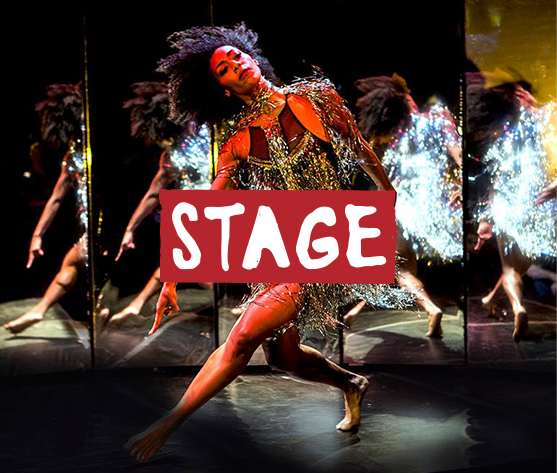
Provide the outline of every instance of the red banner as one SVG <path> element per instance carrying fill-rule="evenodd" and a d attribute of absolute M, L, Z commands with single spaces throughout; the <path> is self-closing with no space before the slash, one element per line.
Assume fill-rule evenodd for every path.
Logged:
<path fill-rule="evenodd" d="M 370 191 L 252 191 L 162 190 L 160 194 L 161 212 L 161 280 L 165 282 L 235 282 L 362 283 L 394 283 L 396 228 L 394 205 L 394 192 Z"/>

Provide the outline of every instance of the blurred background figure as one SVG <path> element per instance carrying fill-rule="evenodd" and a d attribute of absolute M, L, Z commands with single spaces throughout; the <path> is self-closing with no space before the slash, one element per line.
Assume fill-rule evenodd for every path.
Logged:
<path fill-rule="evenodd" d="M 440 104 L 434 104 L 421 113 L 412 97 L 404 79 L 396 74 L 391 77 L 383 76 L 363 78 L 356 82 L 357 89 L 363 94 L 357 101 L 359 128 L 380 158 L 397 192 L 396 214 L 398 231 L 397 238 L 397 251 L 401 256 L 399 285 L 412 292 L 416 297 L 419 305 L 429 316 L 428 337 L 442 337 L 441 322 L 443 311 L 431 298 L 418 276 L 417 259 L 440 264 L 461 261 L 463 249 L 462 245 L 461 156 L 461 139 L 457 132 L 454 119 L 448 109 Z M 363 306 L 361 302 L 346 315 L 345 322 L 349 327 Z M 454 280 L 455 287 L 461 282 Z"/>
<path fill-rule="evenodd" d="M 42 138 L 49 143 L 63 156 L 60 175 L 49 199 L 33 232 L 28 254 L 27 269 L 32 266 L 36 258 L 44 256 L 43 238 L 57 213 L 65 196 L 72 188 L 76 193 L 77 215 L 82 231 L 82 236 L 72 247 L 65 256 L 59 271 L 43 296 L 35 306 L 16 319 L 4 324 L 4 328 L 14 334 L 19 333 L 43 319 L 48 309 L 69 292 L 75 283 L 80 269 L 84 267 L 87 257 L 88 202 L 86 172 L 82 147 L 83 115 L 80 84 L 54 84 L 47 87 L 47 98 L 35 106 L 40 118 Z M 33 159 L 33 170 L 39 170 L 39 159 Z"/>
<path fill-rule="evenodd" d="M 135 233 L 142 221 L 156 210 L 159 204 L 159 192 L 173 185 L 178 189 L 209 189 L 211 180 L 211 161 L 210 152 L 211 138 L 207 126 L 197 129 L 195 123 L 191 121 L 183 128 L 168 120 L 169 107 L 168 94 L 168 86 L 163 82 L 139 82 L 132 85 L 132 91 L 135 97 L 124 102 L 124 108 L 130 112 L 131 137 L 142 139 L 146 147 L 156 145 L 161 151 L 158 171 L 127 225 L 116 259 L 117 262 L 125 251 L 135 249 Z M 125 308 L 110 317 L 110 307 L 103 308 L 100 312 L 100 316 L 114 326 L 119 326 L 138 315 L 149 299 L 160 291 L 162 284 L 160 280 L 160 268 L 157 268 L 145 286 Z M 203 287 L 212 288 L 207 282 Z"/>
<path fill-rule="evenodd" d="M 482 303 L 490 315 L 494 315 L 498 293 L 502 287 L 511 305 L 514 318 L 513 340 L 518 341 L 528 338 L 529 332 L 527 311 L 522 302 L 523 290 L 522 276 L 528 271 L 534 261 L 550 261 L 555 259 L 556 253 L 555 224 L 557 213 L 555 195 L 557 168 L 555 158 L 556 143 L 557 107 L 555 100 L 541 106 L 531 93 L 531 85 L 525 81 L 512 80 L 512 76 L 500 71 L 496 73 L 469 73 L 467 79 L 468 125 L 468 148 L 473 161 L 477 163 L 477 175 L 472 177 L 473 188 L 471 195 L 475 197 L 471 202 L 474 216 L 478 223 L 478 239 L 474 249 L 478 252 L 487 241 L 496 236 L 502 271 L 492 291 L 482 299 Z M 539 267 L 530 269 L 530 273 L 534 279 L 554 279 L 549 276 L 550 272 Z"/>
<path fill-rule="evenodd" d="M 206 189 L 210 188 L 211 168 L 210 146 L 211 140 L 208 127 L 196 128 L 195 123 L 191 121 L 183 128 L 168 120 L 169 109 L 168 86 L 162 82 L 145 82 L 132 84 L 132 91 L 135 96 L 124 103 L 124 109 L 130 111 L 131 136 L 143 140 L 146 147 L 156 145 L 162 151 L 159 162 L 159 169 L 128 223 L 116 257 L 117 262 L 125 251 L 135 249 L 135 233 L 142 221 L 156 210 L 159 204 L 159 191 L 173 185 L 178 189 Z M 110 317 L 110 307 L 103 308 L 100 312 L 100 316 L 114 326 L 119 326 L 131 318 L 138 316 L 146 303 L 153 295 L 157 294 L 162 286 L 160 279 L 160 268 L 157 268 L 147 283 L 132 301 L 122 310 Z M 212 288 L 207 282 L 203 287 Z"/>

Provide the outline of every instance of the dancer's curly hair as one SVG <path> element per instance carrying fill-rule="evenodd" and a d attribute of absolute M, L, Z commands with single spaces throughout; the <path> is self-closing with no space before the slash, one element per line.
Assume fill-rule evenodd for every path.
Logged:
<path fill-rule="evenodd" d="M 169 75 L 170 117 L 175 123 L 183 125 L 189 120 L 193 120 L 199 124 L 207 123 L 217 123 L 232 116 L 242 107 L 243 103 L 236 97 L 225 98 L 223 88 L 212 75 L 209 66 L 209 60 L 215 50 L 224 45 L 233 46 L 248 54 L 257 61 L 264 77 L 272 82 L 276 81 L 275 73 L 267 58 L 263 56 L 257 44 L 258 35 L 242 23 L 231 27 L 194 27 L 184 31 L 175 33 L 169 37 L 169 41 L 178 52 L 160 61 L 158 70 Z"/>
<path fill-rule="evenodd" d="M 355 86 L 364 95 L 357 100 L 356 105 L 358 112 L 358 125 L 363 135 L 368 139 L 375 137 L 389 135 L 406 126 L 411 112 L 406 96 L 410 92 L 404 79 L 395 73 L 392 77 L 382 76 L 364 78 L 355 82 Z"/>
<path fill-rule="evenodd" d="M 181 132 L 181 128 L 169 120 L 169 104 L 168 87 L 166 83 L 162 82 L 152 82 L 146 81 L 132 84 L 131 88 L 135 97 L 123 103 L 123 109 L 130 109 L 131 136 L 144 139 L 147 144 L 154 144 L 163 140 L 170 140 L 179 136 Z"/>
<path fill-rule="evenodd" d="M 507 123 L 514 124 L 518 120 L 520 112 L 520 100 L 516 91 L 521 88 L 530 92 L 532 89 L 531 84 L 523 80 L 503 83 L 492 87 L 486 87 L 486 81 L 484 75 L 480 72 L 466 73 L 467 87 L 467 143 L 472 154 L 481 154 L 496 139 L 501 135 Z"/>
<path fill-rule="evenodd" d="M 53 84 L 46 87 L 47 98 L 35 105 L 35 109 L 39 115 L 41 123 L 41 131 L 43 140 L 47 141 L 57 146 L 63 145 L 67 145 L 72 141 L 80 139 L 82 135 L 82 104 L 81 83 L 76 84 Z"/>

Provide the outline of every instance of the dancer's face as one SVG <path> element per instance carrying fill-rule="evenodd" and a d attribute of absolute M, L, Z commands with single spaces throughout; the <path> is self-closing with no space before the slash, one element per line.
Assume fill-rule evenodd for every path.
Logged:
<path fill-rule="evenodd" d="M 215 50 L 210 60 L 210 68 L 212 73 L 215 78 L 227 92 L 237 95 L 249 95 L 261 80 L 261 71 L 257 62 L 247 54 L 232 46 L 225 45 Z"/>

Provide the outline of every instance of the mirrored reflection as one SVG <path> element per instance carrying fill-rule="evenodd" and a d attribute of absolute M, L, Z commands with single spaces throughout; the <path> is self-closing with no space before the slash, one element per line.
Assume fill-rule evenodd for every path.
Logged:
<path fill-rule="evenodd" d="M 555 194 L 557 186 L 556 143 L 557 110 L 555 81 L 556 67 L 556 1 L 534 1 L 506 2 L 490 0 L 481 2 L 468 0 L 466 6 L 467 25 L 466 38 L 469 63 L 467 78 L 467 155 L 469 167 L 469 190 L 467 236 L 470 271 L 468 311 L 469 355 L 470 363 L 553 371 L 555 359 L 556 285 L 555 266 L 556 246 L 555 225 L 557 209 Z"/>
<path fill-rule="evenodd" d="M 19 374 L 84 369 L 90 366 L 91 360 L 89 329 L 89 288 L 88 227 L 89 209 L 86 153 L 83 147 L 85 128 L 84 124 L 82 74 L 83 66 L 81 18 L 68 12 L 61 15 L 36 11 L 25 16 L 25 28 L 31 37 L 27 51 L 13 61 L 14 67 L 21 67 L 22 73 L 13 87 L 13 98 L 8 98 L 7 110 L 23 109 L 23 119 L 10 120 L 5 131 L 11 142 L 5 149 L 11 164 L 5 175 L 6 186 L 11 192 L 8 202 L 12 201 L 15 217 L 5 244 L 4 272 L 10 276 L 3 285 L 0 303 L 0 374 Z M 33 39 L 49 52 L 48 57 L 39 57 L 33 46 Z"/>
<path fill-rule="evenodd" d="M 144 194 L 137 202 L 137 206 L 129 218 L 115 257 L 115 270 L 108 273 L 99 299 L 98 322 L 99 335 L 97 349 L 99 366 L 111 367 L 197 365 L 204 361 L 213 348 L 213 283 L 207 282 L 180 285 L 177 302 L 181 312 L 166 321 L 155 334 L 145 338 L 154 322 L 155 305 L 161 288 L 160 269 L 155 264 L 149 277 L 141 270 L 138 278 L 133 276 L 139 265 L 144 264 L 147 253 L 154 264 L 159 253 L 158 228 L 160 221 L 158 196 L 161 189 L 209 189 L 211 175 L 210 132 L 207 126 L 199 128 L 191 121 L 181 128 L 168 120 L 169 104 L 167 85 L 162 82 L 137 82 L 131 86 L 130 98 L 123 103 L 123 111 L 129 115 L 131 137 L 141 147 L 140 152 L 160 152 L 158 168 Z M 150 219 L 148 232 L 141 233 L 141 224 Z M 125 280 L 117 276 L 121 271 L 126 274 Z M 142 254 L 132 251 L 143 246 Z"/>
<path fill-rule="evenodd" d="M 463 248 L 462 233 L 463 218 L 462 193 L 462 143 L 460 129 L 458 54 L 459 49 L 458 10 L 444 12 L 442 20 L 446 25 L 436 31 L 444 37 L 433 42 L 427 35 L 408 35 L 408 51 L 396 61 L 391 59 L 371 65 L 355 82 L 358 123 L 360 130 L 381 160 L 387 174 L 397 191 L 396 215 L 397 221 L 397 252 L 400 258 L 397 285 L 416 296 L 418 310 L 397 310 L 369 306 L 364 300 L 347 308 L 343 318 L 345 326 L 344 360 L 348 363 L 462 363 L 464 354 L 462 263 Z M 447 70 L 435 72 L 419 66 L 425 60 L 411 56 L 415 48 L 433 57 L 444 57 L 448 61 Z M 436 13 L 422 11 L 404 21 L 434 21 Z M 443 85 L 437 81 L 437 90 L 424 77 L 434 82 L 442 77 Z M 386 33 L 379 28 L 378 35 Z M 406 44 L 398 37 L 399 44 Z"/>
<path fill-rule="evenodd" d="M 360 128 L 381 159 L 387 173 L 397 191 L 396 217 L 397 221 L 397 252 L 400 258 L 397 285 L 415 295 L 424 321 L 415 320 L 416 314 L 408 311 L 382 311 L 374 317 L 376 323 L 386 326 L 376 330 L 380 341 L 383 330 L 391 333 L 387 337 L 400 338 L 409 337 L 408 344 L 414 344 L 415 352 L 410 355 L 414 358 L 428 336 L 432 341 L 422 355 L 421 362 L 455 362 L 461 357 L 462 343 L 462 315 L 458 306 L 458 291 L 461 287 L 458 278 L 463 249 L 462 242 L 461 155 L 461 139 L 457 129 L 456 118 L 438 97 L 431 97 L 420 109 L 412 96 L 405 80 L 395 72 L 391 77 L 385 76 L 368 77 L 355 82 L 362 95 L 357 104 Z M 346 342 L 347 359 L 365 361 L 366 351 L 356 342 L 362 335 L 352 331 Z M 362 300 L 345 314 L 344 321 L 348 327 L 358 330 L 358 321 L 366 310 L 366 303 Z M 442 277 L 451 277 L 452 286 L 444 286 Z M 408 325 L 412 327 L 405 327 L 401 332 L 397 324 Z"/>

